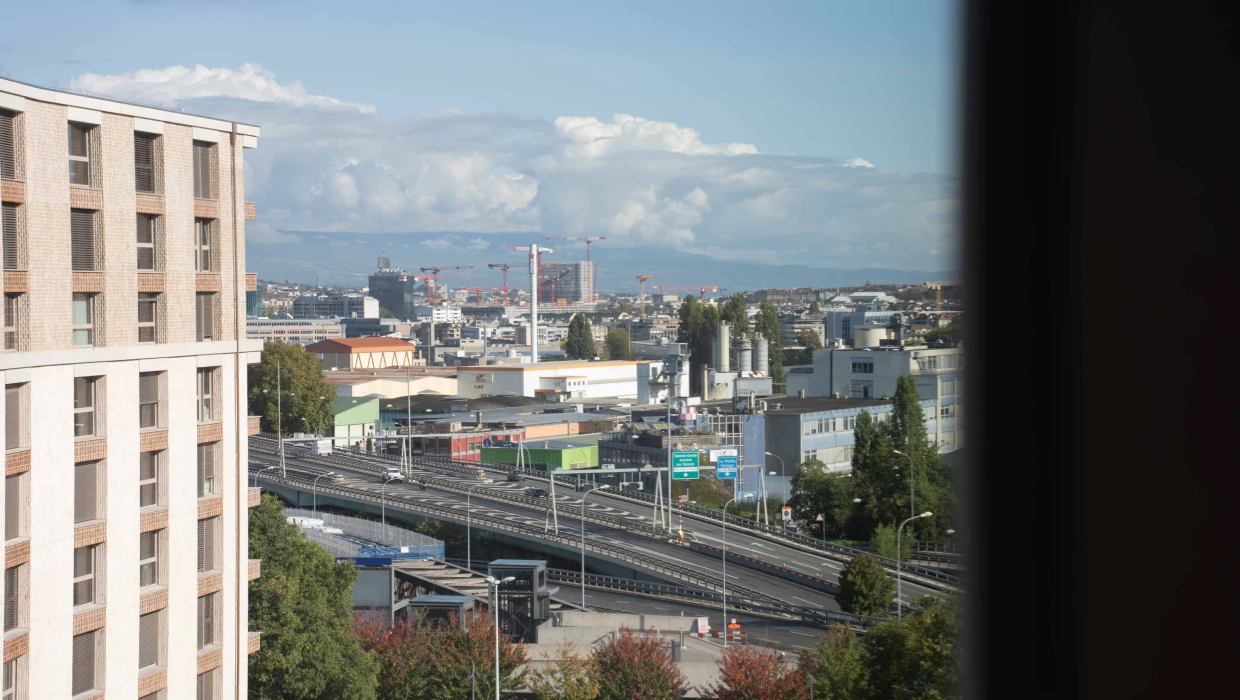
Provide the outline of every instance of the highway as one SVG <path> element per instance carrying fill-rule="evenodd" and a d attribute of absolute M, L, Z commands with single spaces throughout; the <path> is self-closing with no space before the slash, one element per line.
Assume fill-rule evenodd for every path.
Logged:
<path fill-rule="evenodd" d="M 495 518 L 536 533 L 542 532 L 546 518 L 543 502 L 523 496 L 525 487 L 535 481 L 507 482 L 503 472 L 487 472 L 496 481 L 486 484 L 470 469 L 415 458 L 412 478 L 428 480 L 426 491 L 408 483 L 392 482 L 385 488 L 391 508 L 398 509 L 395 499 L 407 499 L 413 502 L 451 510 L 459 521 L 465 520 L 465 488 L 472 486 L 471 509 L 475 527 L 491 529 L 486 522 Z M 587 496 L 586 544 L 628 551 L 683 566 L 704 579 L 696 583 L 718 591 L 721 571 L 718 552 L 689 551 L 683 546 L 668 542 L 665 533 L 656 535 L 650 506 L 608 496 L 605 491 L 593 491 Z M 844 563 L 728 526 L 727 545 L 730 552 L 778 564 L 815 580 L 836 581 Z M 331 470 L 344 475 L 334 484 L 373 492 L 379 490 L 381 469 L 392 462 L 367 456 L 338 453 L 329 457 L 311 457 L 305 449 L 286 444 L 286 464 L 292 476 L 297 471 L 311 478 Z M 828 591 L 787 580 L 729 561 L 727 578 L 730 595 L 749 594 L 761 595 L 793 605 L 835 610 L 839 607 Z M 575 543 L 580 539 L 580 495 L 562 486 L 557 488 L 560 534 Z M 722 547 L 724 537 L 717 524 L 685 515 L 685 532 L 704 546 Z M 275 440 L 251 437 L 251 473 L 274 464 Z M 927 588 L 905 581 L 905 600 L 931 591 Z M 552 548 L 558 555 L 571 556 L 579 551 L 566 552 L 562 542 Z M 329 479 L 320 479 L 318 489 L 324 498 Z M 587 551 L 587 559 L 596 560 L 595 554 Z"/>

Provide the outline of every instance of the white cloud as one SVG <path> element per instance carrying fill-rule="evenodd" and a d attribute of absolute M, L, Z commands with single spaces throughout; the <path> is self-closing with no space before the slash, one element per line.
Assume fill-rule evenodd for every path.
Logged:
<path fill-rule="evenodd" d="M 872 169 L 876 167 L 870 162 L 861 158 L 854 158 L 843 161 L 842 166 L 848 168 L 868 168 Z"/>
<path fill-rule="evenodd" d="M 237 70 L 226 68 L 213 68 L 197 65 L 192 68 L 178 65 L 160 69 L 145 69 L 118 75 L 81 74 L 70 81 L 70 88 L 147 102 L 172 103 L 194 98 L 237 98 L 261 102 L 280 103 L 300 107 L 331 108 L 344 108 L 367 114 L 376 112 L 373 105 L 344 102 L 331 97 L 309 94 L 299 81 L 283 84 L 279 83 L 272 72 L 256 64 L 246 63 Z"/>
<path fill-rule="evenodd" d="M 80 85 L 124 98 L 126 89 L 149 82 L 189 111 L 258 124 L 263 130 L 258 149 L 246 151 L 246 199 L 260 203 L 262 217 L 247 228 L 255 242 L 296 242 L 301 239 L 282 230 L 331 234 L 434 233 L 425 248 L 438 256 L 476 263 L 488 242 L 471 234 L 516 233 L 576 236 L 609 236 L 605 247 L 650 246 L 699 252 L 719 259 L 744 259 L 828 267 L 889 267 L 926 270 L 931 258 L 950 259 L 958 250 L 955 231 L 956 194 L 954 181 L 946 176 L 885 173 L 861 158 L 839 159 L 758 153 L 751 144 L 704 142 L 696 129 L 619 114 L 609 121 L 577 116 L 540 120 L 502 114 L 469 114 L 452 109 L 394 118 L 371 113 L 367 105 L 347 105 L 326 97 L 307 95 L 298 83 L 280 84 L 268 71 L 244 65 L 240 72 L 201 68 L 218 80 L 175 84 L 178 67 L 116 76 L 80 76 Z M 164 76 L 161 82 L 130 77 L 149 74 Z M 251 82 L 234 77 L 248 73 L 263 79 Z"/>

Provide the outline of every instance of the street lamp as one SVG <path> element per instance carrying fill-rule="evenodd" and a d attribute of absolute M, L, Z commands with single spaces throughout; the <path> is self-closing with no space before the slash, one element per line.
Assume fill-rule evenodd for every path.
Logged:
<path fill-rule="evenodd" d="M 781 464 L 780 477 L 786 479 L 786 472 L 784 460 L 780 456 L 770 452 L 765 452 L 765 455 L 774 457 L 780 461 Z M 781 507 L 786 501 L 784 490 L 786 485 L 781 482 Z M 770 472 L 770 475 L 775 475 L 774 472 Z"/>
<path fill-rule="evenodd" d="M 321 478 L 328 477 L 333 477 L 337 475 L 333 472 L 327 472 L 320 475 L 313 480 L 312 485 L 313 511 L 317 514 L 317 483 Z"/>
<path fill-rule="evenodd" d="M 254 486 L 257 487 L 257 478 L 261 473 L 272 469 L 276 469 L 280 467 L 280 465 L 274 465 L 267 467 L 258 471 L 254 473 Z"/>
<path fill-rule="evenodd" d="M 728 506 L 737 499 L 733 498 L 726 503 L 723 508 L 723 514 L 721 519 L 722 527 L 722 542 L 723 546 L 721 560 L 722 558 L 722 580 L 723 582 L 722 591 L 724 638 L 723 644 L 726 649 L 727 643 L 727 618 L 726 595 L 726 556 L 727 552 L 726 541 L 726 511 Z"/>
<path fill-rule="evenodd" d="M 385 512 L 385 490 L 386 484 L 394 480 L 394 478 L 390 478 L 382 482 L 381 489 L 381 520 L 383 525 L 386 525 Z"/>
<path fill-rule="evenodd" d="M 916 519 L 930 517 L 934 514 L 929 511 L 909 518 L 902 522 L 897 531 L 897 548 L 896 552 L 897 574 L 897 597 L 896 599 L 898 620 L 902 618 L 902 580 L 900 564 L 901 552 L 901 532 L 904 525 Z"/>
<path fill-rule="evenodd" d="M 493 483 L 493 479 L 487 479 L 479 483 L 467 487 L 467 569 L 472 569 L 472 551 L 471 528 L 471 522 L 472 510 L 470 505 L 471 501 L 472 489 L 488 484 Z"/>
<path fill-rule="evenodd" d="M 914 469 L 913 458 L 909 455 L 894 449 L 893 450 L 894 453 L 906 457 L 909 461 L 909 477 L 910 499 L 910 517 L 914 517 L 915 510 L 914 497 Z"/>
<path fill-rule="evenodd" d="M 585 578 L 585 529 L 584 520 L 586 501 L 586 496 L 592 491 L 609 488 L 609 484 L 600 484 L 586 490 L 581 497 L 581 584 L 582 608 L 585 609 L 586 605 Z"/>
<path fill-rule="evenodd" d="M 493 607 L 495 631 L 495 694 L 496 700 L 500 700 L 500 671 L 499 638 L 499 608 L 498 591 L 501 584 L 508 583 L 515 580 L 515 576 L 509 576 L 498 580 L 491 576 L 487 576 L 485 579 L 487 583 L 491 585 L 493 589 L 494 602 Z"/>

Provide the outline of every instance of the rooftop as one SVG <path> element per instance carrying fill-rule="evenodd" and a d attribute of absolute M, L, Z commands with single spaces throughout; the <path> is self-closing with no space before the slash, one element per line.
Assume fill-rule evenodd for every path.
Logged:
<path fill-rule="evenodd" d="M 420 366 L 407 368 L 392 367 L 369 370 L 324 370 L 324 378 L 327 383 L 336 386 L 345 386 L 357 384 L 377 379 L 403 380 L 407 377 L 415 379 L 428 376 L 435 377 L 454 378 L 457 374 L 457 367 L 426 367 Z"/>
<path fill-rule="evenodd" d="M 769 414 L 798 414 L 838 410 L 861 409 L 878 406 L 885 406 L 893 403 L 892 399 L 868 399 L 817 397 L 798 398 L 794 397 L 767 398 Z M 778 409 L 773 407 L 780 405 Z"/>
<path fill-rule="evenodd" d="M 378 336 L 376 337 L 346 338 L 324 340 L 306 347 L 308 351 L 319 353 L 363 353 L 378 350 L 398 350 L 409 351 L 415 348 L 414 344 L 395 338 Z"/>

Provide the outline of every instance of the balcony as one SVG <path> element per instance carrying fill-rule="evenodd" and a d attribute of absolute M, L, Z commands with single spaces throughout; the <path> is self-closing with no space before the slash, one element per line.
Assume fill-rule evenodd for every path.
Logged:
<path fill-rule="evenodd" d="M 252 581 L 261 577 L 261 560 L 257 559 L 248 560 L 247 580 Z"/>
<path fill-rule="evenodd" d="M 257 487 L 252 487 L 247 489 L 247 503 L 248 507 L 252 508 L 260 505 L 262 496 L 262 489 Z"/>
<path fill-rule="evenodd" d="M 261 416 L 248 416 L 247 421 L 247 436 L 253 436 L 259 434 L 261 431 Z"/>
<path fill-rule="evenodd" d="M 244 202 L 244 219 L 247 221 L 252 221 L 256 220 L 256 205 L 252 202 Z"/>
<path fill-rule="evenodd" d="M 7 202 L 20 204 L 25 202 L 25 193 L 26 189 L 24 181 L 4 179 L 0 183 L 0 200 Z"/>

